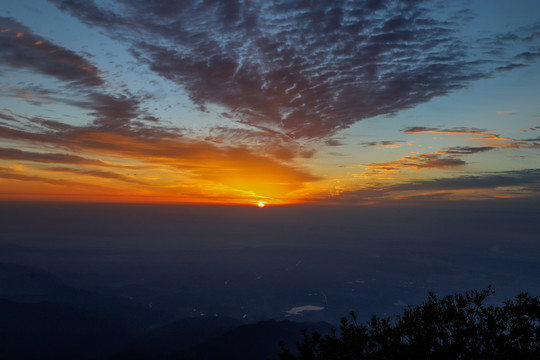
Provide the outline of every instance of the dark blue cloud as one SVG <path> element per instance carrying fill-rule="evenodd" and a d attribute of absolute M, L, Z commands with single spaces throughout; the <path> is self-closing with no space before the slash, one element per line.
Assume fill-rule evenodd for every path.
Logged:
<path fill-rule="evenodd" d="M 0 159 L 46 163 L 59 163 L 79 165 L 108 166 L 108 164 L 100 160 L 87 158 L 75 155 L 60 153 L 42 153 L 26 151 L 10 148 L 0 148 Z"/>
<path fill-rule="evenodd" d="M 532 196 L 530 197 L 535 200 L 540 190 L 540 169 L 526 169 L 517 171 L 508 171 L 451 177 L 412 181 L 406 183 L 393 185 L 371 189 L 363 189 L 358 191 L 344 192 L 339 197 L 344 200 L 356 201 L 368 198 L 383 198 L 395 192 L 412 191 L 442 191 L 447 193 L 436 195 L 444 197 L 451 195 L 453 191 L 476 189 L 496 189 L 502 187 L 516 187 L 516 194 Z M 406 198 L 409 200 L 413 198 Z"/>
<path fill-rule="evenodd" d="M 127 127 L 137 127 L 133 121 L 139 117 L 143 120 L 151 119 L 145 111 L 140 108 L 141 100 L 135 96 L 125 91 L 121 94 L 111 94 L 106 87 L 106 80 L 100 75 L 101 71 L 86 58 L 75 52 L 52 42 L 35 33 L 29 28 L 21 24 L 12 18 L 0 17 L 0 49 L 0 69 L 11 72 L 15 69 L 30 69 L 36 73 L 49 76 L 60 81 L 62 85 L 54 89 L 42 89 L 38 86 L 32 86 L 26 89 L 4 89 L 4 93 L 10 96 L 29 96 L 34 93 L 52 93 L 53 97 L 47 97 L 47 101 L 58 102 L 76 106 L 89 111 L 90 115 L 94 117 L 93 127 L 111 131 Z M 25 118 L 24 120 L 41 125 L 56 131 L 66 131 L 73 130 L 71 126 L 54 121 Z M 0 118 L 9 121 L 19 121 L 23 118 L 4 113 L 0 114 Z"/>
<path fill-rule="evenodd" d="M 459 32 L 460 22 L 472 16 L 465 8 L 452 12 L 426 1 L 254 1 L 250 2 L 226 1 L 130 1 L 102 2 L 71 0 L 50 0 L 58 6 L 89 25 L 105 28 L 110 36 L 129 42 L 136 57 L 164 78 L 172 80 L 186 89 L 193 101 L 203 109 L 209 103 L 225 106 L 235 119 L 251 125 L 270 127 L 293 139 L 326 137 L 360 120 L 380 115 L 389 115 L 468 85 L 471 81 L 492 75 L 495 70 L 516 68 L 510 58 L 505 61 L 504 50 L 509 43 L 519 42 L 534 33 L 535 28 L 523 29 L 513 37 L 504 34 L 492 37 L 492 44 L 483 46 L 481 52 L 463 40 Z M 497 51 L 499 55 L 488 57 L 488 51 Z"/>
<path fill-rule="evenodd" d="M 439 190 L 476 189 L 489 189 L 501 187 L 516 186 L 523 186 L 533 188 L 540 184 L 540 169 L 525 169 L 525 170 L 483 174 L 479 175 L 462 176 L 451 178 L 442 178 L 430 180 L 425 180 L 413 182 L 408 184 L 396 185 L 392 187 L 392 191 L 420 189 Z"/>
<path fill-rule="evenodd" d="M 359 145 L 367 146 L 371 146 L 390 147 L 400 147 L 401 145 L 399 144 L 404 143 L 407 141 L 401 140 L 397 140 L 389 141 L 391 140 L 386 140 L 384 141 L 379 141 L 363 142 Z"/>
<path fill-rule="evenodd" d="M 92 87 L 104 84 L 103 80 L 100 76 L 96 67 L 84 58 L 70 50 L 44 40 L 25 26 L 10 18 L 0 17 L 0 28 L 4 30 L 0 34 L 0 67 L 10 66 L 16 68 L 30 68 L 41 74 L 53 76 L 61 80 L 72 84 L 81 86 Z"/>
<path fill-rule="evenodd" d="M 495 149 L 494 147 L 487 147 L 489 146 L 481 147 L 476 147 L 460 146 L 456 146 L 454 147 L 446 148 L 439 152 L 439 153 L 452 155 L 462 155 L 475 154 L 477 153 L 489 151 Z"/>

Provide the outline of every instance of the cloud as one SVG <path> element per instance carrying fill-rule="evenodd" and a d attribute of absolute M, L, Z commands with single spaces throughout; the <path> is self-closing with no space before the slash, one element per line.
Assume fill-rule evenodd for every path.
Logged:
<path fill-rule="evenodd" d="M 115 134 L 135 139 L 159 139 L 180 140 L 185 144 L 190 141 L 182 138 L 182 129 L 164 128 L 157 118 L 141 109 L 141 100 L 126 92 L 119 94 L 109 94 L 98 69 L 82 57 L 64 48 L 47 41 L 37 40 L 42 38 L 12 19 L 1 17 L 0 21 L 6 29 L 1 40 L 13 49 L 11 56 L 1 53 L 7 61 L 4 65 L 14 67 L 27 68 L 56 78 L 67 83 L 72 89 L 59 95 L 56 101 L 88 111 L 93 120 L 90 126 L 77 127 L 54 120 L 27 117 L 5 113 L 1 114 L 1 118 L 21 124 L 17 129 L 5 127 L 1 130 L 4 136 L 18 138 L 37 143 L 43 141 L 47 142 L 56 137 L 66 136 L 70 139 L 75 134 L 101 133 L 113 138 Z M 257 142 L 259 152 L 273 156 L 277 159 L 291 161 L 297 154 L 305 158 L 313 156 L 314 151 L 301 148 L 284 135 L 263 126 L 257 126 L 255 130 L 237 129 L 219 127 L 212 129 L 207 141 L 212 141 L 221 144 L 232 143 L 238 146 L 247 145 L 253 146 Z M 18 99 L 23 97 L 28 101 L 32 100 L 30 90 L 22 89 L 11 89 Z M 37 154 L 21 154 L 17 156 L 32 156 L 34 160 L 46 161 L 44 154 L 37 160 Z M 15 30 L 24 35 L 11 37 Z M 75 161 L 75 157 L 68 159 L 64 156 L 63 161 Z M 88 144 L 81 144 L 79 149 L 88 148 Z M 71 150 L 75 149 L 75 144 L 66 147 Z M 15 61 L 23 56 L 26 61 Z M 47 101 L 49 101 L 50 92 L 47 92 Z M 100 141 L 86 139 L 83 141 Z M 11 151 L 10 156 L 16 155 Z"/>
<path fill-rule="evenodd" d="M 397 148 L 401 147 L 401 143 L 407 143 L 407 141 L 401 140 L 396 140 L 394 141 L 384 141 L 364 142 L 360 143 L 360 145 L 364 146 L 377 147 L 377 149 L 382 149 Z"/>
<path fill-rule="evenodd" d="M 475 154 L 477 153 L 489 151 L 494 149 L 494 147 L 473 147 L 461 146 L 458 146 L 454 147 L 446 148 L 441 151 L 437 152 L 439 154 L 458 155 L 462 155 Z"/>
<path fill-rule="evenodd" d="M 24 174 L 19 171 L 14 171 L 13 169 L 2 167 L 0 167 L 0 179 L 14 180 L 26 182 L 40 182 L 55 186 L 56 187 L 64 187 L 68 189 L 79 188 L 90 190 L 96 190 L 100 191 L 107 190 L 111 190 L 104 187 L 98 185 L 92 184 L 87 184 L 80 182 L 62 179 L 63 178 L 53 178 L 41 176 Z"/>
<path fill-rule="evenodd" d="M 535 137 L 537 138 L 520 139 L 519 140 L 519 141 L 530 142 L 540 142 L 540 137 Z"/>
<path fill-rule="evenodd" d="M 395 161 L 366 164 L 359 165 L 367 170 L 367 174 L 376 175 L 389 173 L 399 171 L 403 169 L 410 169 L 419 170 L 436 168 L 441 169 L 452 168 L 466 165 L 466 162 L 454 156 L 442 156 L 438 154 L 422 153 L 424 154 L 411 155 Z"/>
<path fill-rule="evenodd" d="M 326 308 L 321 306 L 307 305 L 302 306 L 294 307 L 288 310 L 284 311 L 286 314 L 291 315 L 303 315 L 302 312 L 309 311 L 318 311 L 323 310 Z"/>
<path fill-rule="evenodd" d="M 461 21 L 471 15 L 457 17 L 441 11 L 426 1 L 362 1 L 347 3 L 337 0 L 314 3 L 307 2 L 263 1 L 240 2 L 233 0 L 167 2 L 137 1 L 104 2 L 65 0 L 50 0 L 55 4 L 87 24 L 104 28 L 109 36 L 130 43 L 133 55 L 157 74 L 176 83 L 187 90 L 193 102 L 203 109 L 208 103 L 227 107 L 229 116 L 252 126 L 265 126 L 295 139 L 315 139 L 328 137 L 360 120 L 380 115 L 390 115 L 466 86 L 472 81 L 491 76 L 496 69 L 511 69 L 519 66 L 501 56 L 486 58 L 487 49 L 482 52 L 462 41 L 459 31 Z M 515 37 L 499 36 L 490 50 L 518 41 Z M 529 36 L 534 29 L 522 29 L 518 38 Z"/>
<path fill-rule="evenodd" d="M 461 176 L 409 181 L 404 183 L 385 186 L 379 183 L 376 187 L 368 187 L 354 191 L 345 191 L 339 194 L 338 198 L 348 201 L 367 200 L 402 199 L 423 201 L 448 199 L 458 195 L 474 198 L 479 196 L 483 198 L 496 197 L 499 189 L 513 188 L 513 191 L 503 190 L 503 197 L 514 196 L 537 196 L 540 188 L 540 169 L 524 169 L 524 170 L 474 174 Z"/>
<path fill-rule="evenodd" d="M 218 144 L 228 144 L 245 145 L 281 160 L 285 161 L 289 161 L 299 155 L 305 158 L 309 158 L 313 156 L 315 152 L 314 150 L 307 150 L 302 148 L 289 138 L 280 133 L 261 126 L 248 128 L 235 128 L 223 126 L 214 127 L 209 130 L 209 135 L 205 137 L 205 141 L 212 142 Z"/>
<path fill-rule="evenodd" d="M 345 143 L 344 143 L 340 140 L 335 138 L 327 138 L 324 143 L 328 146 L 343 146 L 347 144 Z"/>
<path fill-rule="evenodd" d="M 128 124 L 139 117 L 143 120 L 156 120 L 140 108 L 140 100 L 127 92 L 119 94 L 111 94 L 106 86 L 106 82 L 98 68 L 80 55 L 70 50 L 46 40 L 12 18 L 0 17 L 0 27 L 8 30 L 0 33 L 0 58 L 1 66 L 17 69 L 29 69 L 39 74 L 51 76 L 61 81 L 68 90 L 59 87 L 33 95 L 29 89 L 11 88 L 14 98 L 24 100 L 38 104 L 55 102 L 75 106 L 88 111 L 89 115 L 94 117 L 94 123 L 104 129 L 114 130 L 128 125 L 135 126 L 135 124 Z M 57 95 L 53 100 L 51 94 Z"/>
<path fill-rule="evenodd" d="M 0 28 L 9 30 L 0 32 L 0 61 L 3 66 L 10 66 L 14 68 L 30 68 L 38 73 L 51 76 L 74 85 L 79 86 L 92 87 L 104 84 L 104 81 L 99 74 L 98 69 L 92 64 L 79 55 L 72 51 L 44 40 L 29 29 L 12 18 L 0 17 Z"/>
<path fill-rule="evenodd" d="M 76 155 L 57 153 L 41 153 L 25 151 L 17 149 L 5 148 L 0 148 L 0 159 L 8 160 L 25 161 L 45 163 L 58 163 L 82 165 L 103 166 L 110 166 L 110 165 L 100 160 L 86 158 Z"/>
<path fill-rule="evenodd" d="M 533 149 L 540 148 L 540 139 L 536 138 L 528 139 L 517 139 L 503 138 L 501 139 L 479 139 L 478 141 L 484 145 L 491 147 L 506 148 L 526 148 Z"/>
<path fill-rule="evenodd" d="M 408 127 L 402 130 L 402 132 L 410 134 L 425 133 L 446 134 L 469 135 L 473 135 L 473 140 L 483 145 L 481 148 L 539 148 L 540 146 L 537 139 L 514 139 L 507 137 L 503 137 L 488 131 L 489 130 L 484 129 L 461 127 L 457 127 L 449 129 L 441 129 L 428 127 L 417 126 L 413 127 Z M 447 153 L 443 151 L 442 153 Z"/>
<path fill-rule="evenodd" d="M 497 71 L 509 71 L 520 68 L 523 68 L 527 66 L 527 64 L 519 63 L 514 63 L 503 66 L 497 67 L 494 69 Z"/>
<path fill-rule="evenodd" d="M 18 122 L 18 120 L 13 115 L 5 113 L 0 111 L 0 119 L 12 122 Z"/>
<path fill-rule="evenodd" d="M 534 61 L 537 60 L 535 59 L 540 57 L 540 50 L 536 50 L 538 51 L 527 51 L 519 54 L 514 58 L 518 59 L 527 60 L 525 61 L 532 62 Z"/>
<path fill-rule="evenodd" d="M 508 139 L 492 133 L 484 129 L 473 128 L 461 127 L 456 127 L 449 129 L 439 129 L 430 127 L 416 126 L 414 127 L 408 127 L 402 130 L 402 132 L 410 134 L 425 133 L 448 134 L 453 134 L 472 135 L 477 136 L 482 138 L 493 139 Z"/>
<path fill-rule="evenodd" d="M 90 114 L 95 117 L 95 124 L 107 129 L 115 129 L 126 125 L 132 120 L 142 114 L 138 107 L 140 102 L 137 99 L 123 95 L 116 95 L 116 96 L 95 92 L 88 95 L 88 100 L 75 103 L 81 107 L 91 110 Z"/>
<path fill-rule="evenodd" d="M 516 111 L 512 110 L 503 110 L 501 111 L 497 111 L 497 114 L 501 116 L 505 116 L 512 115 L 516 113 Z"/>
<path fill-rule="evenodd" d="M 510 171 L 477 175 L 471 175 L 452 178 L 443 178 L 428 180 L 416 181 L 408 184 L 396 185 L 392 188 L 393 191 L 404 190 L 425 189 L 434 190 L 447 190 L 470 189 L 488 189 L 513 186 L 528 186 L 540 183 L 540 169 L 527 169 L 518 171 Z"/>
<path fill-rule="evenodd" d="M 31 117 L 14 113 L 9 110 L 0 111 L 0 118 L 17 124 L 17 126 L 13 125 L 9 128 L 17 128 L 36 133 L 66 131 L 64 132 L 89 130 L 116 133 L 129 133 L 144 137 L 159 137 L 178 138 L 182 136 L 182 129 L 176 128 L 168 128 L 159 123 L 159 119 L 147 114 L 147 110 L 141 109 L 141 100 L 127 93 L 107 94 L 103 86 L 97 86 L 93 88 L 79 88 L 63 93 L 59 92 L 54 95 L 54 101 L 79 108 L 80 110 L 85 111 L 91 120 L 89 127 L 77 127 L 64 122 L 35 116 Z M 43 102 L 48 102 L 52 100 L 51 93 L 55 91 L 45 91 L 37 86 L 33 87 L 42 91 L 47 95 L 37 95 L 37 99 Z M 30 92 L 19 88 L 18 93 L 28 93 Z"/>
<path fill-rule="evenodd" d="M 225 188 L 251 196 L 260 196 L 272 198 L 278 198 L 293 191 L 303 188 L 306 184 L 321 179 L 296 165 L 284 163 L 241 146 L 218 146 L 209 142 L 184 138 L 174 132 L 168 133 L 163 129 L 141 133 L 136 129 L 128 127 L 112 132 L 97 126 L 74 126 L 41 132 L 27 131 L 0 126 L 0 138 L 39 146 L 60 148 L 73 153 L 121 158 L 123 164 L 132 163 L 153 167 L 154 177 L 167 176 L 180 176 L 186 184 L 210 184 L 221 189 Z M 125 182 L 138 183 L 132 177 L 119 169 L 114 173 L 94 169 L 62 167 L 48 169 L 53 170 L 120 180 Z M 55 159 L 59 156 L 47 155 L 38 156 L 27 152 L 19 153 L 9 152 L 10 156 L 46 161 Z M 85 161 L 81 158 L 59 157 L 66 162 Z M 139 185 L 152 185 L 152 182 L 146 180 Z"/>
<path fill-rule="evenodd" d="M 93 169 L 70 168 L 66 167 L 48 167 L 44 169 L 48 171 L 70 173 L 80 175 L 84 175 L 108 179 L 118 180 L 139 185 L 149 185 L 148 183 L 138 180 L 132 176 L 129 176 L 119 173 L 108 171 Z"/>
<path fill-rule="evenodd" d="M 75 52 L 52 42 L 12 18 L 0 17 L 0 63 L 1 71 L 20 70 L 55 78 L 55 87 L 50 92 L 22 84 L 2 89 L 2 93 L 38 104 L 49 100 L 76 108 L 75 116 L 89 121 L 83 125 L 65 124 L 55 118 L 24 116 L 5 111 L 0 114 L 0 136 L 8 145 L 0 149 L 0 158 L 28 162 L 27 181 L 35 178 L 55 180 L 55 174 L 86 181 L 89 176 L 135 184 L 145 191 L 160 183 L 172 188 L 192 186 L 203 192 L 208 188 L 218 189 L 232 198 L 239 192 L 246 197 L 275 197 L 293 192 L 321 179 L 303 167 L 302 161 L 315 155 L 315 144 L 342 145 L 335 133 L 358 121 L 379 115 L 390 115 L 466 86 L 472 81 L 493 75 L 496 69 L 529 61 L 537 49 L 514 46 L 521 55 L 508 58 L 504 51 L 495 57 L 484 55 L 532 33 L 497 37 L 498 45 L 478 50 L 460 38 L 460 22 L 471 13 L 453 18 L 424 1 L 284 2 L 219 0 L 211 1 L 186 0 L 182 2 L 136 1 L 50 0 L 61 9 L 128 46 L 136 60 L 158 75 L 175 83 L 186 91 L 193 103 L 204 109 L 211 103 L 225 122 L 235 122 L 234 126 L 215 126 L 197 140 L 185 129 L 164 127 L 160 119 L 149 112 L 145 96 L 128 91 L 122 84 L 108 84 L 106 75 L 90 61 L 90 53 Z M 455 168 L 467 164 L 459 156 L 485 151 L 494 147 L 538 147 L 538 141 L 508 139 L 481 129 L 469 128 L 440 129 L 416 127 L 416 132 L 432 132 L 473 135 L 484 141 L 499 141 L 497 145 L 449 148 L 434 154 L 415 154 L 396 161 L 363 165 L 367 174 L 388 171 Z M 136 177 L 127 167 L 116 166 L 116 161 L 146 168 L 145 176 Z M 368 145 L 385 149 L 399 146 L 402 141 L 382 141 Z"/>

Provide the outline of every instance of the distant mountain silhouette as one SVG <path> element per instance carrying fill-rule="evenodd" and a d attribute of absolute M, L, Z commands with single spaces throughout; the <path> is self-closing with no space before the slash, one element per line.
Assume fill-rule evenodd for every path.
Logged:
<path fill-rule="evenodd" d="M 181 319 L 167 325 L 152 330 L 143 336 L 138 338 L 130 344 L 129 350 L 114 356 L 113 359 L 128 359 L 136 357 L 144 358 L 149 356 L 166 355 L 178 352 L 197 345 L 209 339 L 220 336 L 227 332 L 241 325 L 240 321 L 227 317 L 201 316 L 201 317 Z"/>
<path fill-rule="evenodd" d="M 130 335 L 126 328 L 119 323 L 110 319 L 106 315 L 96 312 L 74 308 L 68 305 L 48 302 L 34 303 L 21 303 L 0 298 L 0 359 L 91 359 L 103 356 L 113 351 L 121 344 L 125 343 Z"/>
<path fill-rule="evenodd" d="M 142 333 L 152 325 L 159 324 L 163 314 L 142 307 L 120 298 L 95 292 L 78 289 L 65 284 L 61 279 L 46 271 L 21 265 L 0 263 L 0 298 L 29 303 L 45 302 L 63 303 L 76 308 L 104 312 L 117 321 L 125 323 L 126 327 L 135 333 Z"/>
<path fill-rule="evenodd" d="M 302 330 L 306 329 L 310 332 L 317 331 L 323 334 L 329 334 L 332 327 L 330 324 L 324 322 L 316 323 L 302 323 L 285 320 L 279 321 L 270 320 L 252 324 L 242 325 L 226 333 L 221 336 L 207 341 L 197 346 L 166 358 L 170 360 L 176 359 L 191 360 L 256 360 L 277 359 L 279 351 L 279 342 L 284 341 L 287 346 L 291 348 L 295 347 L 295 342 L 303 339 L 301 334 Z"/>
<path fill-rule="evenodd" d="M 280 341 L 284 341 L 291 349 L 297 341 L 302 340 L 301 331 L 305 329 L 328 334 L 332 326 L 327 323 L 302 323 L 271 320 L 242 325 L 242 321 L 220 316 L 204 316 L 176 320 L 166 325 L 158 325 L 165 320 L 160 315 L 117 297 L 71 287 L 52 274 L 45 271 L 25 266 L 0 263 L 0 359 L 62 359 L 156 360 L 174 359 L 193 360 L 256 360 L 277 359 Z"/>
<path fill-rule="evenodd" d="M 48 299 L 62 297 L 70 293 L 70 289 L 59 280 L 51 274 L 45 271 L 20 265 L 0 263 L 0 297 L 9 298 L 14 298 L 27 301 L 40 301 L 46 298 Z"/>
<path fill-rule="evenodd" d="M 144 338 L 139 340 L 140 343 L 129 350 L 113 355 L 109 360 L 226 360 L 256 360 L 277 359 L 280 350 L 279 342 L 284 341 L 289 348 L 294 348 L 296 341 L 304 340 L 300 332 L 306 328 L 308 332 L 317 331 L 324 334 L 330 333 L 331 325 L 327 323 L 299 323 L 286 320 L 281 321 L 269 320 L 256 323 L 237 326 L 216 336 L 210 336 L 234 324 L 236 320 L 225 318 L 209 317 L 205 319 L 203 318 L 184 319 L 149 333 Z M 178 349 L 184 347 L 183 351 L 168 352 L 175 347 Z M 191 340 L 195 346 L 187 346 Z"/>

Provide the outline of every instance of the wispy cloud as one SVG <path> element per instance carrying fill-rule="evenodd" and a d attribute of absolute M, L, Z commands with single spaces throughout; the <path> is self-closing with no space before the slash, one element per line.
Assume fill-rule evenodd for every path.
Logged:
<path fill-rule="evenodd" d="M 484 146 L 478 148 L 487 149 L 483 151 L 495 148 L 539 148 L 538 139 L 515 139 L 508 137 L 504 137 L 493 133 L 485 129 L 458 127 L 447 129 L 441 129 L 429 127 L 416 126 L 414 127 L 407 127 L 401 131 L 408 134 L 428 133 L 441 134 L 470 135 L 472 140 L 483 145 Z M 448 153 L 444 151 L 440 153 Z"/>
<path fill-rule="evenodd" d="M 106 84 L 106 80 L 98 68 L 84 57 L 73 51 L 46 40 L 12 18 L 0 17 L 0 27 L 8 30 L 0 33 L 0 59 L 4 67 L 30 70 L 38 74 L 50 76 L 60 81 L 62 85 L 43 94 L 33 94 L 30 90 L 20 88 L 4 89 L 11 91 L 13 98 L 39 103 L 59 102 L 86 110 L 94 119 L 95 125 L 105 129 L 119 129 L 125 126 L 138 126 L 133 121 L 138 118 L 146 119 L 149 115 L 140 108 L 140 100 L 127 92 L 114 94 L 109 92 Z M 53 99 L 51 93 L 56 94 Z"/>
<path fill-rule="evenodd" d="M 81 165 L 102 166 L 112 166 L 100 160 L 87 158 L 76 155 L 60 153 L 43 153 L 24 151 L 19 149 L 7 148 L 0 148 L 0 159 L 9 160 L 24 161 L 44 163 L 57 163 Z"/>
<path fill-rule="evenodd" d="M 540 169 L 527 169 L 525 170 L 488 173 L 473 175 L 467 175 L 449 178 L 439 178 L 435 179 L 414 181 L 407 184 L 402 184 L 391 187 L 392 191 L 421 189 L 426 190 L 454 190 L 477 189 L 488 189 L 513 186 L 523 186 L 532 188 L 540 183 Z"/>
<path fill-rule="evenodd" d="M 0 110 L 0 158 L 6 163 L 24 163 L 26 171 L 1 170 L 1 177 L 27 183 L 37 181 L 50 185 L 84 187 L 95 181 L 103 186 L 100 191 L 111 192 L 110 184 L 140 189 L 149 193 L 173 191 L 208 193 L 215 190 L 224 198 L 285 197 L 320 180 L 314 162 L 304 165 L 321 146 L 344 146 L 340 131 L 361 120 L 382 115 L 392 115 L 505 70 L 526 66 L 538 57 L 538 27 L 523 28 L 483 39 L 481 49 L 462 39 L 460 29 L 463 21 L 470 21 L 472 12 L 436 7 L 430 1 L 352 1 L 332 0 L 324 2 L 201 0 L 171 1 L 49 0 L 59 8 L 126 46 L 139 66 L 181 88 L 201 111 L 216 111 L 215 122 L 196 134 L 161 120 L 161 111 L 152 112 L 143 91 L 113 82 L 114 78 L 98 67 L 89 53 L 72 51 L 11 17 L 0 17 L 0 71 L 34 75 L 42 84 L 14 81 L 0 88 L 0 96 L 9 98 L 7 102 L 45 111 Z M 430 133 L 469 136 L 477 146 L 453 146 L 431 153 L 418 153 L 393 161 L 360 164 L 366 176 L 411 170 L 456 169 L 466 166 L 465 156 L 502 148 L 540 148 L 538 138 L 511 139 L 477 127 L 425 127 L 404 128 L 404 134 Z M 360 145 L 393 150 L 407 143 L 403 140 L 365 142 Z M 511 110 L 500 110 L 498 115 L 512 115 Z M 77 122 L 68 118 L 75 114 Z"/>
<path fill-rule="evenodd" d="M 539 196 L 540 190 L 540 169 L 526 169 L 517 171 L 506 171 L 430 179 L 418 180 L 410 180 L 405 183 L 388 185 L 380 184 L 373 186 L 367 186 L 358 190 L 342 192 L 335 198 L 344 201 L 380 201 L 401 199 L 424 202 L 466 198 L 473 199 L 487 199 L 500 196 L 505 197 Z"/>
<path fill-rule="evenodd" d="M 514 58 L 518 59 L 525 60 L 529 62 L 532 62 L 536 60 L 536 58 L 540 58 L 540 49 L 535 50 L 537 51 L 527 51 L 519 54 Z"/>
<path fill-rule="evenodd" d="M 515 114 L 517 112 L 514 110 L 499 110 L 501 111 L 497 111 L 497 114 L 501 116 L 506 116 Z"/>
<path fill-rule="evenodd" d="M 139 185 L 151 185 L 137 179 L 136 177 L 114 172 L 95 169 L 83 169 L 79 168 L 59 167 L 46 167 L 45 170 L 49 171 L 67 173 L 96 177 L 107 179 L 119 180 L 121 181 Z"/>
<path fill-rule="evenodd" d="M 472 128 L 462 127 L 456 127 L 448 129 L 441 129 L 430 127 L 416 126 L 414 127 L 408 127 L 402 130 L 402 132 L 410 134 L 424 133 L 447 134 L 469 135 L 473 135 L 477 137 L 489 139 L 507 139 L 496 134 L 492 133 L 485 129 Z"/>
<path fill-rule="evenodd" d="M 379 115 L 389 115 L 468 85 L 472 81 L 490 76 L 496 70 L 509 69 L 526 65 L 512 63 L 513 55 L 507 59 L 499 53 L 495 59 L 487 57 L 488 50 L 494 50 L 532 35 L 536 29 L 521 28 L 518 35 L 493 37 L 492 42 L 484 41 L 482 52 L 462 41 L 459 34 L 460 22 L 469 20 L 471 16 L 456 16 L 454 12 L 446 12 L 426 1 L 369 1 L 347 2 L 336 0 L 317 3 L 252 1 L 244 2 L 225 0 L 203 2 L 192 0 L 180 2 L 105 2 L 62 0 L 51 0 L 56 5 L 89 25 L 104 28 L 109 36 L 130 42 L 133 55 L 160 76 L 173 81 L 187 90 L 192 100 L 204 110 L 207 103 L 225 106 L 233 118 L 253 126 L 264 125 L 295 139 L 314 139 L 327 137 L 357 121 Z"/>
<path fill-rule="evenodd" d="M 457 155 L 466 155 L 480 153 L 488 151 L 495 149 L 494 147 L 475 147 L 461 146 L 458 146 L 454 147 L 446 148 L 441 151 L 437 152 L 438 154 Z"/>
<path fill-rule="evenodd" d="M 52 186 L 56 188 L 72 189 L 77 188 L 82 188 L 88 190 L 98 191 L 102 190 L 110 191 L 110 189 L 94 184 L 89 184 L 81 182 L 59 178 L 25 174 L 20 171 L 16 171 L 10 168 L 0 167 L 0 179 L 4 179 L 15 180 L 25 182 L 38 182 L 47 184 Z M 1 193 L 0 193 L 0 195 L 6 195 Z"/>
<path fill-rule="evenodd" d="M 292 191 L 300 189 L 307 183 L 319 180 L 316 176 L 296 165 L 284 163 L 264 155 L 260 155 L 244 147 L 218 146 L 206 141 L 200 141 L 179 137 L 176 133 L 167 134 L 162 130 L 156 133 L 146 133 L 142 135 L 137 131 L 126 128 L 121 132 L 108 132 L 96 126 L 80 127 L 73 126 L 69 128 L 43 132 L 27 131 L 0 126 L 0 138 L 18 141 L 24 143 L 58 148 L 75 153 L 85 153 L 122 159 L 123 163 L 130 162 L 153 167 L 155 175 L 172 172 L 182 176 L 184 182 L 193 184 L 201 181 L 223 187 L 228 187 L 233 191 L 245 192 L 245 196 L 263 196 L 274 197 L 283 196 Z M 57 162 L 74 164 L 78 162 L 82 165 L 99 165 L 87 158 L 56 154 L 41 155 L 29 152 L 6 150 L 3 156 L 39 162 Z M 140 185 L 152 185 L 151 182 L 138 180 L 125 174 L 119 169 L 115 172 L 83 168 L 57 168 L 49 169 L 69 173 L 113 179 Z"/>
<path fill-rule="evenodd" d="M 399 171 L 405 169 L 410 169 L 419 170 L 436 168 L 441 169 L 454 168 L 468 164 L 464 161 L 454 156 L 443 156 L 439 154 L 426 153 L 411 155 L 398 160 L 383 162 L 358 165 L 366 169 L 366 175 L 380 175 Z"/>
<path fill-rule="evenodd" d="M 399 148 L 401 147 L 403 143 L 408 143 L 407 141 L 403 140 L 395 140 L 393 141 L 382 141 L 364 142 L 360 143 L 360 145 L 365 146 L 375 147 L 378 149 L 390 149 Z"/>
<path fill-rule="evenodd" d="M 495 68 L 496 71 L 509 71 L 517 69 L 526 67 L 527 65 L 528 64 L 520 63 L 512 63 L 510 64 L 498 67 Z"/>
<path fill-rule="evenodd" d="M 2 50 L 0 53 L 0 60 L 4 66 L 8 65 L 14 68 L 30 68 L 38 73 L 52 76 L 76 86 L 95 86 L 104 84 L 104 81 L 95 66 L 79 55 L 72 51 L 44 40 L 29 29 L 12 18 L 0 17 L 0 27 L 8 31 L 0 32 L 0 47 Z"/>

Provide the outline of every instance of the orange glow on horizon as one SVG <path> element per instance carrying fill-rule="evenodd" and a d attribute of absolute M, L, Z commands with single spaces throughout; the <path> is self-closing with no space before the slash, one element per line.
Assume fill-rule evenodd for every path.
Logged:
<path fill-rule="evenodd" d="M 273 204 L 284 204 L 297 203 L 305 197 L 299 194 L 311 183 L 321 180 L 299 164 L 281 161 L 246 148 L 217 146 L 209 142 L 170 137 L 160 138 L 140 138 L 132 134 L 115 134 L 93 131 L 75 133 L 71 136 L 57 137 L 46 134 L 34 135 L 21 131 L 4 128 L 4 136 L 22 141 L 37 140 L 45 144 L 68 150 L 45 152 L 37 152 L 31 147 L 5 151 L 0 156 L 0 185 L 3 189 L 0 198 L 18 199 L 71 196 L 82 201 L 96 198 L 125 202 L 210 203 L 253 205 L 262 198 L 271 199 Z M 21 161 L 25 164 L 24 168 L 15 168 Z"/>
<path fill-rule="evenodd" d="M 403 201 L 414 196 L 430 199 L 473 199 L 504 195 L 505 189 L 446 189 L 439 191 L 413 188 L 409 191 L 393 191 L 392 185 L 440 176 L 445 172 L 468 164 L 458 157 L 438 152 L 434 153 L 415 152 L 395 160 L 339 167 L 341 173 L 333 173 L 328 169 L 307 166 L 298 159 L 282 160 L 246 147 L 221 146 L 210 142 L 171 136 L 143 138 L 131 133 L 113 134 L 91 130 L 71 133 L 63 138 L 46 133 L 34 134 L 25 131 L 0 127 L 0 134 L 9 139 L 23 143 L 40 142 L 48 146 L 40 151 L 29 145 L 16 149 L 0 148 L 0 200 L 13 200 L 145 203 L 210 204 L 256 206 L 261 209 L 270 203 L 274 206 L 308 203 L 331 203 L 345 197 L 350 203 L 383 202 L 393 199 Z M 364 168 L 364 172 L 348 171 L 359 167 Z M 524 191 L 518 187 L 511 192 Z"/>

